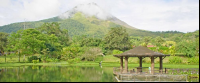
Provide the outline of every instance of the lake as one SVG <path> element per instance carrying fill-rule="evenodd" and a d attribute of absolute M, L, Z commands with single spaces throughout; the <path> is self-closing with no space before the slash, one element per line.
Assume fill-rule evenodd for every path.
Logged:
<path fill-rule="evenodd" d="M 0 75 L 0 82 L 112 82 L 115 80 L 113 75 L 112 72 L 113 67 L 106 67 L 104 68 L 99 66 L 91 67 L 87 67 L 69 66 L 23 66 L 19 67 L 0 67 L 1 70 Z"/>
<path fill-rule="evenodd" d="M 91 67 L 91 66 L 86 67 L 84 66 L 37 66 L 33 65 L 35 66 L 29 66 L 11 67 L 0 67 L 0 82 L 116 82 L 116 80 L 113 74 L 113 67 L 109 67 L 95 66 Z M 190 80 L 191 81 L 199 81 L 199 79 Z"/>

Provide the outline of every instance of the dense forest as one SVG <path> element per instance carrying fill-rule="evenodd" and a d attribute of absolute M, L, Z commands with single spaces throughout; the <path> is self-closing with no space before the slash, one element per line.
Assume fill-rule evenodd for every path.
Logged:
<path fill-rule="evenodd" d="M 107 55 L 121 53 L 125 51 L 129 50 L 137 46 L 144 46 L 148 47 L 150 45 L 154 47 L 149 47 L 149 49 L 165 54 L 169 54 L 172 56 L 176 56 L 180 54 L 186 57 L 190 57 L 199 56 L 199 30 L 192 32 L 186 33 L 182 33 L 175 31 L 159 32 L 155 32 L 154 31 L 154 36 L 148 35 L 148 33 L 143 35 L 138 35 L 132 36 L 126 28 L 119 26 L 112 27 L 108 29 L 107 33 L 105 35 L 97 36 L 81 35 L 83 34 L 71 36 L 70 37 L 69 33 L 74 33 L 66 29 L 61 28 L 62 24 L 58 22 L 47 22 L 36 28 L 21 29 L 16 32 L 8 33 L 0 32 L 0 50 L 2 55 L 7 56 L 19 56 L 19 57 L 25 56 L 29 56 L 28 59 L 30 63 L 34 60 L 40 59 L 40 61 L 47 62 L 62 60 L 71 61 L 69 60 L 88 61 L 94 61 L 98 57 L 106 56 Z M 83 30 L 87 30 L 86 26 Z M 18 61 L 20 62 L 20 57 Z"/>

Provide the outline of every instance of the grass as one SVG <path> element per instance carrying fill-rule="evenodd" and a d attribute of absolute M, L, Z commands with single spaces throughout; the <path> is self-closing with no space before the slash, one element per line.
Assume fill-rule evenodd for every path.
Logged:
<path fill-rule="evenodd" d="M 18 62 L 18 56 L 9 57 L 8 55 L 7 59 L 7 63 L 5 63 L 5 58 L 4 56 L 0 56 L 0 67 L 7 66 L 15 66 L 32 65 L 53 65 L 51 66 L 55 65 L 70 66 L 99 66 L 99 63 L 102 59 L 103 63 L 102 61 L 102 66 L 119 67 L 120 65 L 120 59 L 116 57 L 115 57 L 112 55 L 107 55 L 102 58 L 98 58 L 97 60 L 93 62 L 94 61 L 81 61 L 77 63 L 75 62 L 71 64 L 70 64 L 66 61 L 62 61 L 55 63 L 56 62 L 44 63 L 25 63 L 27 62 L 27 57 L 24 59 L 26 60 L 24 63 L 23 61 L 23 57 L 20 58 L 20 61 L 22 62 Z M 178 64 L 170 64 L 169 61 L 170 57 L 174 57 L 172 56 L 168 57 L 165 57 L 163 60 L 163 68 L 193 68 L 199 68 L 199 64 L 186 64 L 188 59 L 190 59 L 186 57 L 182 57 L 180 58 L 184 61 L 182 63 Z M 139 65 L 139 59 L 136 57 L 130 57 L 128 62 L 129 64 L 127 65 L 131 68 L 132 67 L 138 67 Z M 150 67 L 151 65 L 151 61 L 149 57 L 145 57 L 147 58 L 144 58 L 143 63 L 142 62 L 143 67 Z M 156 58 L 155 61 L 155 67 L 159 67 L 159 58 Z M 199 58 L 197 55 L 196 58 Z"/>
<path fill-rule="evenodd" d="M 121 59 L 114 57 L 112 56 L 114 55 L 108 55 L 103 58 L 103 62 L 118 62 L 119 64 L 120 60 Z M 129 57 L 128 62 L 129 63 L 138 63 L 139 61 L 138 57 Z M 187 62 L 189 58 L 181 56 L 180 58 L 181 58 L 183 62 L 179 64 L 187 64 Z M 168 56 L 163 59 L 163 63 L 167 63 L 165 64 L 169 63 L 169 59 L 172 57 L 172 58 L 175 56 Z M 145 57 L 147 58 L 144 58 L 143 63 L 151 63 L 151 59 L 149 57 Z M 157 58 L 153 61 L 156 63 L 159 63 L 159 58 Z M 199 58 L 199 56 L 194 57 L 197 58 Z"/>

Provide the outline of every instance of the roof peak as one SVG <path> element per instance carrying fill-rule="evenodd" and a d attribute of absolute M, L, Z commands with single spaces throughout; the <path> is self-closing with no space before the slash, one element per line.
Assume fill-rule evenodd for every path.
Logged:
<path fill-rule="evenodd" d="M 123 53 L 116 55 L 113 56 L 123 56 L 136 57 L 148 57 L 157 56 L 155 57 L 160 56 L 170 56 L 168 55 L 167 55 L 157 52 L 151 50 L 146 47 L 142 46 L 137 46 L 139 47 L 136 47 Z"/>

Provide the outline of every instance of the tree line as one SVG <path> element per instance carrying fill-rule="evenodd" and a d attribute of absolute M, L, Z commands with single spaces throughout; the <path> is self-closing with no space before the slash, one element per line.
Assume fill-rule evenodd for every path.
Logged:
<path fill-rule="evenodd" d="M 198 30 L 194 32 L 183 34 L 176 34 L 169 37 L 164 38 L 160 36 L 155 37 L 147 36 L 143 37 L 139 36 L 130 36 L 127 31 L 124 27 L 115 27 L 111 28 L 105 36 L 101 38 L 99 37 L 92 37 L 87 35 L 83 35 L 69 36 L 69 31 L 66 29 L 61 29 L 60 27 L 60 23 L 56 22 L 51 22 L 53 23 L 45 23 L 39 27 L 35 28 L 31 28 L 23 30 L 22 29 L 17 31 L 18 32 L 13 32 L 9 34 L 8 33 L 0 32 L 0 48 L 1 54 L 5 56 L 6 58 L 6 55 L 13 55 L 9 53 L 11 53 L 15 56 L 17 55 L 19 58 L 19 63 L 20 61 L 20 57 L 24 56 L 28 56 L 30 63 L 33 60 L 40 58 L 40 61 L 47 62 L 62 60 L 66 60 L 68 61 L 72 60 L 83 61 L 83 60 L 90 61 L 94 61 L 97 57 L 106 55 L 113 54 L 113 52 L 117 53 L 116 50 L 119 53 L 124 52 L 133 48 L 133 47 L 140 46 L 146 46 L 153 45 L 149 49 L 166 54 L 176 55 L 174 54 L 177 53 L 181 53 L 188 57 L 191 57 L 198 56 L 199 48 L 199 32 Z"/>

